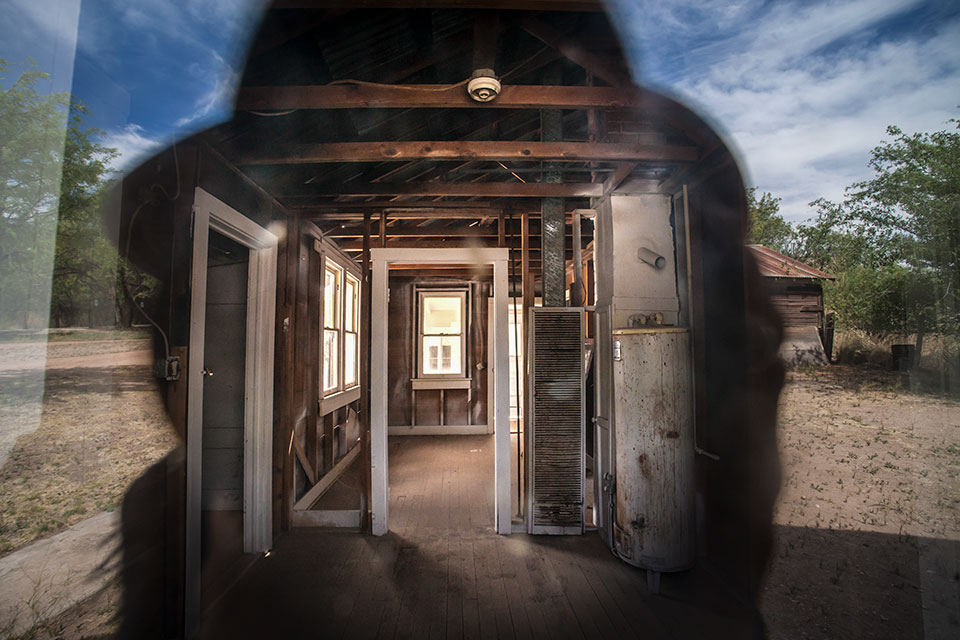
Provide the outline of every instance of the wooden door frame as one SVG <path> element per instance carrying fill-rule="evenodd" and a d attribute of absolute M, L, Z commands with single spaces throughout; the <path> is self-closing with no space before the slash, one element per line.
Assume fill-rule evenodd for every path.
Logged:
<path fill-rule="evenodd" d="M 274 339 L 278 237 L 202 189 L 196 188 L 194 202 L 193 243 L 189 346 L 186 370 L 188 390 L 186 439 L 185 586 L 185 625 L 188 638 L 197 628 L 200 611 L 202 475 L 203 383 L 209 230 L 213 230 L 250 249 L 248 266 L 244 403 L 243 522 L 243 549 L 246 554 L 269 550 L 272 539 L 272 457 Z"/>
<path fill-rule="evenodd" d="M 509 379 L 505 374 L 508 370 L 507 265 L 509 250 L 505 248 L 453 249 L 407 249 L 373 248 L 371 252 L 372 304 L 370 403 L 371 465 L 371 500 L 372 534 L 383 535 L 388 532 L 388 428 L 387 424 L 388 354 L 388 281 L 390 264 L 435 264 L 494 265 L 494 320 L 492 324 L 494 349 L 494 436 L 495 530 L 500 534 L 511 534 L 509 393 Z"/>

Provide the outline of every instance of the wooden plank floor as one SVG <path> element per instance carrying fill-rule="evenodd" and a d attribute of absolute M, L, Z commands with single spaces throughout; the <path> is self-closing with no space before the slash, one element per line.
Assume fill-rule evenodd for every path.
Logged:
<path fill-rule="evenodd" d="M 559 537 L 518 535 L 498 536 L 493 531 L 493 436 L 403 436 L 390 439 L 390 534 L 378 538 L 351 531 L 295 530 L 283 536 L 269 557 L 260 559 L 204 618 L 201 638 L 596 638 L 751 638 L 752 619 L 707 576 L 694 572 L 663 576 L 661 596 L 649 594 L 644 572 L 615 559 L 597 534 Z"/>

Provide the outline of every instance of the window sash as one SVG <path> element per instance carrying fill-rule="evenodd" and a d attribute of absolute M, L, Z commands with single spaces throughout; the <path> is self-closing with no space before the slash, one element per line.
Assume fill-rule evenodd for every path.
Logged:
<path fill-rule="evenodd" d="M 323 259 L 324 290 L 321 305 L 322 323 L 319 349 L 321 361 L 321 396 L 326 397 L 359 387 L 359 369 L 360 355 L 359 348 L 360 279 L 347 271 L 345 267 L 326 255 Z"/>
<path fill-rule="evenodd" d="M 469 321 L 468 306 L 468 292 L 465 288 L 453 290 L 420 290 L 417 297 L 418 305 L 418 335 L 416 347 L 417 376 L 421 378 L 466 378 L 467 354 L 466 347 Z M 425 331 L 427 307 L 429 298 L 459 298 L 459 333 L 429 331 Z"/>

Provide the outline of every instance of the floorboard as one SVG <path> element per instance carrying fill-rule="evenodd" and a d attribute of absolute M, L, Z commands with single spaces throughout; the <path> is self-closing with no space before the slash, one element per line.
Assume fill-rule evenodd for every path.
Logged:
<path fill-rule="evenodd" d="M 510 638 L 525 639 L 744 637 L 743 618 L 726 611 L 727 601 L 710 597 L 717 586 L 696 572 L 663 578 L 663 596 L 648 594 L 644 572 L 615 559 L 597 534 L 558 537 L 521 535 L 499 536 L 494 533 L 493 466 L 493 436 L 403 436 L 389 439 L 390 506 L 388 535 L 377 537 L 341 530 L 295 529 L 280 538 L 269 558 L 261 558 L 204 618 L 200 638 L 361 638 L 365 640 L 411 638 Z"/>

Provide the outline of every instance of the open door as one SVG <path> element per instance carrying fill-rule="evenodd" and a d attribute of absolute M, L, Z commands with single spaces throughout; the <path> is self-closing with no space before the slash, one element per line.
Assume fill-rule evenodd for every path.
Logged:
<path fill-rule="evenodd" d="M 277 237 L 198 187 L 195 194 L 189 349 L 186 368 L 188 391 L 186 453 L 185 573 L 185 631 L 188 638 L 198 629 L 201 602 L 203 547 L 215 548 L 219 541 L 205 538 L 241 528 L 236 546 L 243 554 L 267 551 L 272 540 L 271 517 L 273 380 Z M 231 514 L 236 512 L 235 525 L 226 526 Z M 209 400 L 226 404 L 214 409 Z M 224 316 L 220 323 L 208 314 Z"/>

